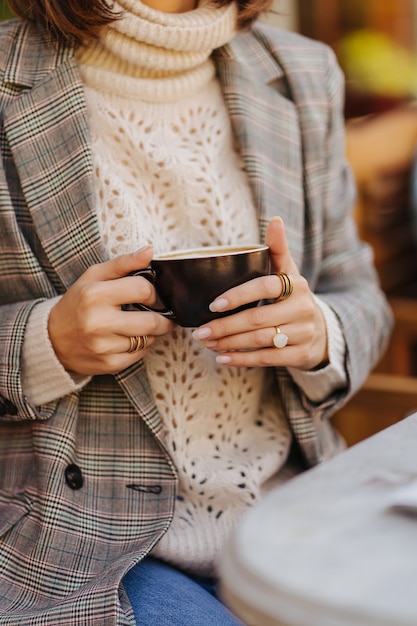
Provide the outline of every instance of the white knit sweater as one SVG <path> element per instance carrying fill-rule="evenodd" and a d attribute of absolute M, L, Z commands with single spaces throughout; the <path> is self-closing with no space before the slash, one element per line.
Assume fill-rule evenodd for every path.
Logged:
<path fill-rule="evenodd" d="M 151 9 L 137 0 L 118 0 L 126 16 L 106 28 L 100 41 L 78 53 L 88 109 L 93 153 L 97 214 L 103 240 L 110 257 L 136 250 L 143 244 L 152 243 L 156 253 L 182 248 L 221 244 L 255 243 L 260 239 L 251 192 L 234 141 L 231 126 L 210 56 L 213 49 L 227 42 L 234 34 L 236 10 L 233 4 L 221 9 L 205 4 L 186 14 L 167 14 Z M 191 338 L 191 330 L 177 327 L 172 333 L 156 340 L 144 361 L 156 403 L 164 423 L 164 439 L 179 472 L 179 492 L 172 526 L 154 549 L 154 555 L 199 574 L 213 574 L 225 539 L 242 513 L 260 498 L 265 483 L 277 475 L 287 459 L 291 435 L 274 391 L 274 376 L 270 369 L 220 367 L 213 353 Z M 49 354 L 49 365 L 43 369 L 43 382 L 26 374 L 26 387 L 37 402 L 49 399 L 45 374 L 53 365 L 56 378 L 61 376 L 61 394 L 83 385 L 87 379 L 70 377 Z M 31 322 L 32 328 L 46 323 L 47 305 L 39 307 Z M 24 353 L 27 366 L 35 351 L 29 326 Z M 323 393 L 337 380 L 328 371 Z"/>

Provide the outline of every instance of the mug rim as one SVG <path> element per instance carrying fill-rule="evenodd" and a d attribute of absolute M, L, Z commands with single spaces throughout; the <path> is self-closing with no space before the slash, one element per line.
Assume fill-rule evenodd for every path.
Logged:
<path fill-rule="evenodd" d="M 235 256 L 243 253 L 265 251 L 269 251 L 269 246 L 265 244 L 248 244 L 228 245 L 209 246 L 205 246 L 196 248 L 182 249 L 155 255 L 151 261 L 170 261 L 196 259 L 203 259 L 220 257 L 225 256 Z M 199 255 L 192 256 L 197 253 Z"/>

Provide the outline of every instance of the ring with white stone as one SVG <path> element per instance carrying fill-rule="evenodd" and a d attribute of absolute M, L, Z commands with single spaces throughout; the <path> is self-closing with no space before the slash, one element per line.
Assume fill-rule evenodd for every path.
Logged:
<path fill-rule="evenodd" d="M 276 348 L 282 348 L 286 346 L 288 342 L 288 336 L 284 333 L 282 333 L 279 327 L 280 326 L 275 326 L 276 332 L 276 333 L 273 338 L 273 346 Z"/>

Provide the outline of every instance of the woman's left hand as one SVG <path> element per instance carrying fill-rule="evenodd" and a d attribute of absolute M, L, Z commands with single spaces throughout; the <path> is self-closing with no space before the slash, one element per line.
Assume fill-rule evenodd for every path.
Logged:
<path fill-rule="evenodd" d="M 284 225 L 280 218 L 273 218 L 268 226 L 266 234 L 266 243 L 270 248 L 272 267 L 273 271 L 288 274 L 293 282 L 293 293 L 288 297 L 279 301 L 283 287 L 282 281 L 276 273 L 250 281 L 227 291 L 212 303 L 211 310 L 221 312 L 234 309 L 255 300 L 272 300 L 272 303 L 248 309 L 232 315 L 214 320 L 202 326 L 193 333 L 194 338 L 199 339 L 208 348 L 219 353 L 217 362 L 234 366 L 254 367 L 265 366 L 285 366 L 308 370 L 315 369 L 326 364 L 328 359 L 327 334 L 323 315 L 315 300 L 306 280 L 301 276 L 291 256 L 286 239 Z M 278 348 L 274 346 L 274 338 L 278 333 L 288 336 L 286 347 Z"/>

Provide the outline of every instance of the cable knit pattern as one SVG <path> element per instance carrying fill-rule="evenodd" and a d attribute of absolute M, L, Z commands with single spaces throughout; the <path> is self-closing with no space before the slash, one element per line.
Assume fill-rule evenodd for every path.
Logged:
<path fill-rule="evenodd" d="M 156 253 L 180 248 L 224 244 L 254 243 L 260 239 L 251 192 L 235 146 L 230 122 L 209 56 L 213 48 L 234 36 L 234 5 L 219 10 L 205 6 L 189 13 L 173 15 L 157 12 L 135 0 L 124 0 L 119 4 L 129 12 L 124 19 L 108 28 L 99 47 L 81 51 L 79 57 L 90 117 L 97 213 L 104 242 L 111 257 L 134 250 L 145 243 L 152 243 Z M 177 327 L 172 334 L 157 339 L 145 360 L 148 376 L 165 428 L 165 443 L 179 471 L 179 492 L 173 524 L 154 550 L 154 554 L 185 569 L 203 574 L 212 574 L 224 541 L 243 511 L 260 498 L 263 483 L 276 473 L 286 460 L 291 435 L 274 394 L 274 378 L 271 371 L 258 368 L 234 368 L 217 365 L 214 354 L 192 339 L 191 330 Z M 203 43 L 204 56 L 189 66 L 190 54 Z M 160 77 L 161 66 L 169 69 L 164 79 Z M 149 55 L 149 46 L 162 46 Z M 126 44 L 125 49 L 116 43 L 121 38 Z"/>

